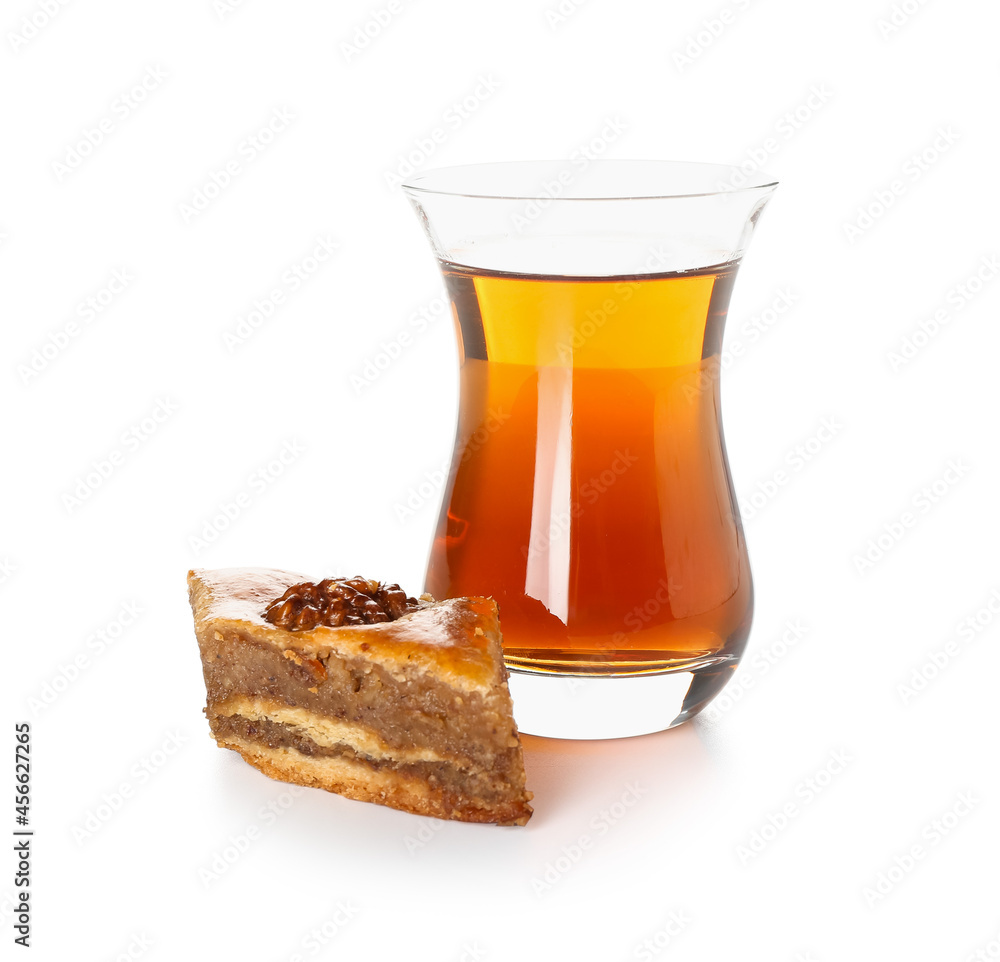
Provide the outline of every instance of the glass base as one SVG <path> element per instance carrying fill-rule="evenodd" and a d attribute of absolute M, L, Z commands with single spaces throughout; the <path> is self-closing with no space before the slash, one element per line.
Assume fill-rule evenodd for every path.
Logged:
<path fill-rule="evenodd" d="M 681 724 L 701 711 L 722 689 L 733 675 L 736 665 L 735 659 L 719 664 L 718 659 L 703 665 L 690 665 L 663 673 L 613 676 L 575 675 L 551 672 L 525 671 L 508 665 L 510 690 L 518 729 L 521 733 L 561 739 L 606 739 L 636 736 L 666 730 Z"/>

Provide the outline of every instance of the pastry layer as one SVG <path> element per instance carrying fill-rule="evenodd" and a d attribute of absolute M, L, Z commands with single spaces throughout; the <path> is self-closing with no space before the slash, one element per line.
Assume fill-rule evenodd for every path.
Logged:
<path fill-rule="evenodd" d="M 220 744 L 230 739 L 271 748 L 289 749 L 309 758 L 325 757 L 346 758 L 359 763 L 359 771 L 378 772 L 391 769 L 423 781 L 434 788 L 458 793 L 491 805 L 512 797 L 511 787 L 503 775 L 513 759 L 508 759 L 503 770 L 470 768 L 448 761 L 404 760 L 389 756 L 373 757 L 344 742 L 321 746 L 297 726 L 284 724 L 265 718 L 252 720 L 240 715 L 232 715 L 214 720 L 213 733 Z"/>
<path fill-rule="evenodd" d="M 452 760 L 427 747 L 407 749 L 393 746 L 384 741 L 374 729 L 317 714 L 301 707 L 295 707 L 270 699 L 235 696 L 216 706 L 214 713 L 218 718 L 238 716 L 251 722 L 271 721 L 310 741 L 320 748 L 335 748 L 343 746 L 375 760 L 387 760 L 401 763 L 422 762 L 446 762 Z"/>
<path fill-rule="evenodd" d="M 487 691 L 503 679 L 503 666 L 492 649 L 499 637 L 495 604 L 488 599 L 453 599 L 426 605 L 389 623 L 335 628 L 319 626 L 307 632 L 290 632 L 270 624 L 263 617 L 263 611 L 289 587 L 305 580 L 305 576 L 272 569 L 245 569 L 193 570 L 189 575 L 191 602 L 197 625 L 212 622 L 218 631 L 248 628 L 259 643 L 272 645 L 280 651 L 290 647 L 309 657 L 327 658 L 332 652 L 344 658 L 369 656 L 391 671 L 411 676 L 418 673 L 430 673 L 445 680 L 453 687 L 467 691 Z"/>
<path fill-rule="evenodd" d="M 250 764 L 271 778 L 321 788 L 357 800 L 375 802 L 421 815 L 475 822 L 488 822 L 505 825 L 524 825 L 531 814 L 531 809 L 522 798 L 483 805 L 442 788 L 436 788 L 419 778 L 391 768 L 373 769 L 367 763 L 343 756 L 306 756 L 293 749 L 269 746 L 235 736 L 219 738 L 219 744 L 237 751 Z"/>

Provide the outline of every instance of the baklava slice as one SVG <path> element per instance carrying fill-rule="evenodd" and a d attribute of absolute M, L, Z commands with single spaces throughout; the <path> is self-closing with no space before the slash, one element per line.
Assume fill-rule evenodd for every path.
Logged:
<path fill-rule="evenodd" d="M 271 569 L 242 568 L 189 571 L 188 584 L 207 692 L 206 713 L 217 744 L 235 751 L 267 776 L 427 816 L 521 826 L 531 816 L 520 741 L 512 713 L 496 605 L 488 598 L 457 598 L 438 602 L 409 598 L 395 585 L 385 585 L 358 577 L 311 582 L 297 574 Z"/>

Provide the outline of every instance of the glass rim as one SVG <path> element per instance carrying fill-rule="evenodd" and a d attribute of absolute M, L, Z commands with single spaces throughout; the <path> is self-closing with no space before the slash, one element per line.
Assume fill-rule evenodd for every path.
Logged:
<path fill-rule="evenodd" d="M 574 170 L 578 163 L 566 158 L 551 160 L 525 160 L 478 163 L 433 168 L 415 173 L 401 183 L 402 190 L 415 194 L 431 194 L 483 199 L 558 202 L 656 200 L 684 199 L 767 191 L 779 186 L 776 179 L 759 170 L 748 173 L 738 166 L 713 163 L 640 159 L 599 159 L 588 161 L 582 170 Z M 682 178 L 733 178 L 735 174 L 750 183 L 705 189 L 704 185 L 685 190 L 665 188 L 639 189 L 613 189 L 573 195 L 572 191 L 576 178 L 596 170 L 611 173 L 616 168 L 622 182 L 636 182 L 640 167 L 646 168 L 643 177 L 651 178 L 650 183 L 659 183 L 673 174 L 675 182 Z M 537 189 L 505 188 L 502 182 L 511 183 L 510 175 L 526 175 L 534 171 Z M 570 190 L 569 194 L 545 192 L 548 185 L 541 178 L 556 179 Z M 495 189 L 474 186 L 478 177 L 484 185 L 491 182 L 498 185 Z M 558 179 L 563 171 L 572 173 L 567 184 Z"/>

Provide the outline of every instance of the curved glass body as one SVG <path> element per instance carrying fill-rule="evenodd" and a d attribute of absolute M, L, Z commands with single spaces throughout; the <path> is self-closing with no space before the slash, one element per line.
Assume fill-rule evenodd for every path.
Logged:
<path fill-rule="evenodd" d="M 461 366 L 460 415 L 452 466 L 428 567 L 426 587 L 436 598 L 487 594 L 499 601 L 507 665 L 516 673 L 616 678 L 684 673 L 691 682 L 660 728 L 690 716 L 724 685 L 745 645 L 751 622 L 753 595 L 747 552 L 726 456 L 720 417 L 720 356 L 725 318 L 739 261 L 753 225 L 774 186 L 770 181 L 740 191 L 704 190 L 727 170 L 708 166 L 609 161 L 593 176 L 542 207 L 529 189 L 540 165 L 501 164 L 432 172 L 406 186 L 436 249 L 456 320 Z M 671 194 L 670 182 L 682 180 L 682 193 Z"/>

